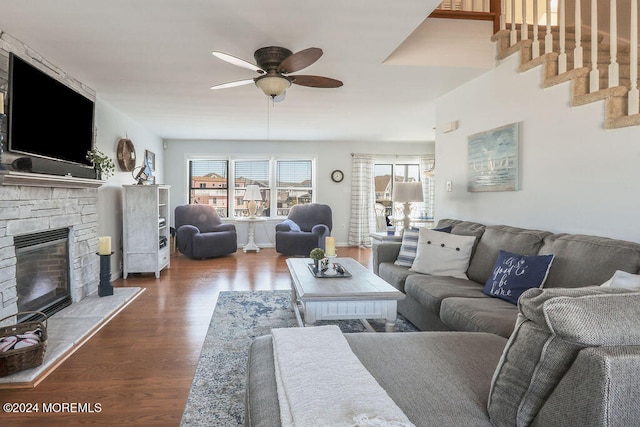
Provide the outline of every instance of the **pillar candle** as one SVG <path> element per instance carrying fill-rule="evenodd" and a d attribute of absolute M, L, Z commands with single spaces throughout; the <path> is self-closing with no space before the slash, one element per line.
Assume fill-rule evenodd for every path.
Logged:
<path fill-rule="evenodd" d="M 328 256 L 334 256 L 336 255 L 335 246 L 335 238 L 330 236 L 325 238 L 325 255 Z"/>
<path fill-rule="evenodd" d="M 99 255 L 110 255 L 111 253 L 111 237 L 109 236 L 105 236 L 103 237 L 99 237 L 98 252 Z"/>

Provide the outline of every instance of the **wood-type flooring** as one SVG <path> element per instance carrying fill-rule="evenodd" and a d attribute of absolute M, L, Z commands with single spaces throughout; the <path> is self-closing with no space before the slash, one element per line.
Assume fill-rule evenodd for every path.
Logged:
<path fill-rule="evenodd" d="M 127 280 L 120 279 L 114 282 L 115 287 L 139 286 L 147 289 L 143 293 L 37 386 L 31 389 L 0 390 L 0 403 L 4 404 L 0 416 L 0 426 L 72 426 L 81 424 L 155 426 L 178 426 L 180 422 L 211 316 L 220 291 L 290 289 L 290 277 L 285 261 L 286 257 L 276 253 L 275 249 L 267 248 L 258 252 L 244 253 L 240 250 L 231 256 L 207 260 L 192 260 L 180 254 L 172 255 L 170 269 L 162 272 L 159 280 L 152 274 L 131 274 Z M 371 269 L 371 250 L 358 248 L 338 248 L 339 256 L 354 258 Z M 11 405 L 19 412 L 6 412 L 6 405 L 12 403 L 22 405 Z"/>

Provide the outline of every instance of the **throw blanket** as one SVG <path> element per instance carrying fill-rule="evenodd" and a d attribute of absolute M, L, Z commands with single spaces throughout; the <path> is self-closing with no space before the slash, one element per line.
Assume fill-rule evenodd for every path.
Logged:
<path fill-rule="evenodd" d="M 318 327 L 272 329 L 277 387 L 282 425 L 299 427 L 334 426 L 413 426 L 406 416 L 362 364 L 352 351 L 348 343 L 337 326 L 322 326 Z"/>

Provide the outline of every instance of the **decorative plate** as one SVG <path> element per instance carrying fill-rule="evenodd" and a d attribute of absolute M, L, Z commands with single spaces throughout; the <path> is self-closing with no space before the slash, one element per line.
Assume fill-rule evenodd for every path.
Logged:
<path fill-rule="evenodd" d="M 135 148 L 132 141 L 129 139 L 123 138 L 118 141 L 117 150 L 117 160 L 120 168 L 124 171 L 131 171 L 134 169 L 136 162 L 136 157 Z"/>

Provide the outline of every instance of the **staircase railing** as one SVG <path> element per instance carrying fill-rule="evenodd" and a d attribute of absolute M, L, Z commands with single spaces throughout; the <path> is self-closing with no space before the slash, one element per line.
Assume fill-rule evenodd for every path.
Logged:
<path fill-rule="evenodd" d="M 500 28 L 501 6 L 501 0 L 444 0 L 428 17 L 437 18 L 474 20 L 484 20 L 493 22 L 493 30 L 495 34 Z"/>
<path fill-rule="evenodd" d="M 588 66 L 589 94 L 622 86 L 628 88 L 626 116 L 639 114 L 640 96 L 638 88 L 638 0 L 630 0 L 619 3 L 615 0 L 593 0 L 576 0 L 568 4 L 575 6 L 570 10 L 566 10 L 567 0 L 557 0 L 557 8 L 553 7 L 551 0 L 502 0 L 500 22 L 500 30 L 509 30 L 509 46 L 529 39 L 529 26 L 532 26 L 531 55 L 533 59 L 545 54 L 557 52 L 557 70 L 558 76 L 572 69 L 577 70 Z M 567 50 L 567 28 L 574 32 L 574 40 L 569 40 L 573 45 L 573 50 Z M 621 59 L 624 55 L 624 83 L 621 82 Z M 590 44 L 590 54 L 585 57 L 583 44 Z M 583 20 L 583 7 L 591 10 L 584 16 L 590 16 L 589 21 Z M 544 40 L 540 38 L 541 26 L 545 32 Z M 601 80 L 601 75 L 604 71 L 609 78 Z M 568 53 L 573 55 L 573 61 L 568 63 Z M 540 44 L 544 42 L 544 54 L 540 48 Z M 609 15 L 609 20 L 598 18 Z M 624 17 L 620 22 L 617 16 Z"/>

